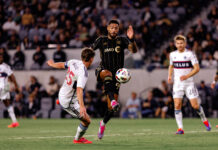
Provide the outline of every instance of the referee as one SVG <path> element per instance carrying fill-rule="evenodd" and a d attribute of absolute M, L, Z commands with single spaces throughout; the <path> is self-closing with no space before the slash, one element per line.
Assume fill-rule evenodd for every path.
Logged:
<path fill-rule="evenodd" d="M 136 43 L 134 39 L 134 34 L 133 27 L 129 25 L 127 32 L 127 37 L 124 37 L 118 36 L 119 30 L 119 22 L 116 20 L 110 20 L 107 27 L 108 35 L 106 36 L 101 36 L 93 43 L 92 47 L 94 50 L 99 49 L 100 51 L 101 62 L 99 66 L 96 68 L 96 72 L 95 72 L 97 79 L 97 81 L 103 82 L 104 84 L 104 89 L 107 96 L 108 109 L 105 114 L 104 119 L 100 121 L 100 125 L 98 134 L 98 138 L 101 139 L 103 138 L 106 123 L 109 121 L 113 114 L 113 112 L 117 111 L 119 108 L 118 97 L 120 85 L 120 83 L 116 81 L 115 76 L 116 71 L 124 66 L 124 50 L 127 49 L 132 53 L 136 53 L 138 49 Z"/>

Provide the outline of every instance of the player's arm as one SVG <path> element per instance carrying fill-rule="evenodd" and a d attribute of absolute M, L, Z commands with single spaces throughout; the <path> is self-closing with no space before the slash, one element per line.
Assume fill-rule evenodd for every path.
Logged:
<path fill-rule="evenodd" d="M 173 69 L 174 68 L 173 65 L 169 65 L 168 72 L 168 83 L 171 84 L 172 83 L 172 79 Z"/>
<path fill-rule="evenodd" d="M 99 48 L 100 47 L 101 39 L 103 38 L 100 37 L 99 36 L 91 46 L 92 49 L 95 50 Z"/>
<path fill-rule="evenodd" d="M 83 118 L 86 114 L 86 109 L 84 105 L 83 98 L 83 88 L 79 87 L 77 87 L 77 94 L 78 100 L 80 107 L 80 114 Z"/>
<path fill-rule="evenodd" d="M 19 91 L 18 84 L 17 84 L 15 76 L 12 74 L 9 76 L 9 78 L 13 83 L 15 87 L 15 90 L 18 92 Z"/>
<path fill-rule="evenodd" d="M 61 69 L 65 69 L 65 62 L 60 62 L 54 63 L 54 61 L 52 60 L 48 60 L 47 63 L 49 66 L 54 68 Z"/>
<path fill-rule="evenodd" d="M 194 64 L 193 69 L 189 74 L 182 76 L 180 78 L 181 81 L 185 80 L 193 76 L 199 72 L 200 70 L 199 64 L 197 63 L 198 64 Z"/>
<path fill-rule="evenodd" d="M 138 50 L 136 42 L 134 40 L 134 31 L 132 26 L 130 25 L 127 31 L 127 37 L 129 38 L 130 44 L 129 42 L 128 47 L 129 51 L 133 52 L 131 53 L 136 53 Z"/>
<path fill-rule="evenodd" d="M 215 75 L 214 80 L 211 84 L 211 88 L 214 89 L 217 81 L 218 81 L 218 70 L 216 73 L 216 77 Z"/>

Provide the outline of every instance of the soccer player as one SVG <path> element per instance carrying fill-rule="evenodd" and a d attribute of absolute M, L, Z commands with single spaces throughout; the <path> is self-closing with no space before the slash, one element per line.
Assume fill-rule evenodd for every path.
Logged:
<path fill-rule="evenodd" d="M 211 130 L 210 124 L 205 116 L 203 109 L 199 102 L 200 101 L 198 92 L 193 81 L 193 76 L 198 73 L 200 69 L 198 61 L 194 53 L 193 52 L 186 49 L 186 37 L 185 37 L 181 35 L 177 35 L 174 39 L 175 45 L 177 49 L 176 51 L 170 53 L 170 64 L 168 72 L 168 83 L 172 83 L 172 74 L 174 70 L 174 77 L 173 94 L 175 110 L 175 116 L 178 127 L 176 134 L 184 134 L 182 118 L 182 113 L 181 109 L 182 105 L 182 99 L 184 95 L 185 94 L 188 98 L 190 101 L 191 105 L 196 111 L 201 118 L 201 119 L 206 127 L 207 131 Z"/>
<path fill-rule="evenodd" d="M 63 109 L 68 112 L 72 116 L 81 120 L 81 122 L 77 129 L 77 130 L 73 143 L 84 144 L 91 144 L 92 142 L 82 137 L 85 133 L 91 121 L 89 116 L 86 111 L 83 100 L 83 90 L 86 84 L 88 77 L 88 75 L 87 68 L 92 64 L 94 57 L 95 54 L 93 50 L 89 48 L 85 48 L 82 50 L 81 57 L 82 61 L 80 60 L 73 59 L 66 62 L 60 62 L 54 63 L 53 60 L 50 60 L 46 63 L 50 66 L 54 68 L 63 69 L 68 69 L 65 80 L 59 92 L 59 102 Z"/>
<path fill-rule="evenodd" d="M 96 39 L 92 46 L 93 50 L 99 49 L 100 51 L 101 61 L 100 65 L 96 68 L 96 72 L 95 72 L 97 79 L 97 81 L 105 83 L 104 84 L 104 88 L 107 95 L 108 109 L 105 114 L 104 119 L 100 121 L 100 125 L 98 134 L 98 138 L 101 139 L 103 138 L 106 123 L 109 121 L 113 114 L 113 112 L 118 111 L 119 107 L 120 107 L 118 101 L 117 103 L 120 84 L 120 83 L 116 81 L 115 76 L 116 71 L 124 66 L 124 51 L 126 48 L 133 53 L 137 53 L 137 46 L 135 41 L 134 40 L 134 34 L 133 27 L 129 25 L 127 32 L 127 37 L 124 37 L 118 36 L 119 30 L 119 22 L 116 20 L 110 20 L 107 27 L 108 35 L 106 36 L 102 36 Z"/>
<path fill-rule="evenodd" d="M 4 54 L 0 53 L 0 101 L 3 101 L 4 105 L 6 106 L 10 117 L 12 121 L 12 122 L 9 126 L 8 124 L 8 128 L 14 128 L 19 126 L 19 124 L 16 118 L 14 111 L 14 109 L 11 102 L 10 97 L 9 86 L 8 79 L 10 79 L 13 83 L 15 87 L 15 91 L 17 92 L 18 90 L 19 92 L 18 87 L 14 74 L 13 76 L 13 73 L 10 67 L 10 66 L 3 62 L 3 55 Z"/>
<path fill-rule="evenodd" d="M 214 79 L 214 80 L 211 84 L 211 88 L 214 89 L 217 81 L 218 81 L 218 68 L 215 76 Z M 218 128 L 218 125 L 216 125 L 216 128 Z"/>
<path fill-rule="evenodd" d="M 214 89 L 217 81 L 218 81 L 218 71 L 217 69 L 216 76 L 215 75 L 214 80 L 211 84 L 211 88 Z"/>

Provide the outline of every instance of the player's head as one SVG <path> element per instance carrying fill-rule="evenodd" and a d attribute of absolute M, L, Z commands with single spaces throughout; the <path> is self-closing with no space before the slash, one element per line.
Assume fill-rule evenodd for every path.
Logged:
<path fill-rule="evenodd" d="M 3 53 L 0 53 L 0 64 L 4 63 L 3 62 Z"/>
<path fill-rule="evenodd" d="M 112 38 L 114 38 L 118 35 L 119 31 L 119 22 L 116 20 L 110 20 L 107 27 L 108 35 Z"/>
<path fill-rule="evenodd" d="M 178 35 L 174 37 L 174 42 L 176 47 L 179 51 L 183 51 L 185 49 L 186 45 L 186 41 L 187 41 L 185 36 L 181 35 Z"/>
<path fill-rule="evenodd" d="M 95 53 L 91 48 L 86 47 L 82 49 L 81 57 L 82 61 L 88 64 L 87 68 L 88 67 L 92 64 L 92 63 L 94 59 Z"/>

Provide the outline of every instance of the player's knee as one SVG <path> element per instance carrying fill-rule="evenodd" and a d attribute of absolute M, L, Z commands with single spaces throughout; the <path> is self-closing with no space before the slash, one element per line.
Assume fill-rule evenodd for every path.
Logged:
<path fill-rule="evenodd" d="M 181 104 L 178 103 L 177 105 L 175 102 L 174 106 L 175 104 L 174 108 L 175 106 L 175 110 L 180 110 L 181 108 Z"/>
<path fill-rule="evenodd" d="M 193 109 L 198 110 L 199 109 L 199 105 L 198 104 L 194 104 L 193 106 L 192 104 Z"/>
<path fill-rule="evenodd" d="M 106 70 L 102 70 L 100 74 L 101 79 L 106 79 L 104 78 L 109 76 L 112 77 L 112 73 L 110 71 Z"/>

